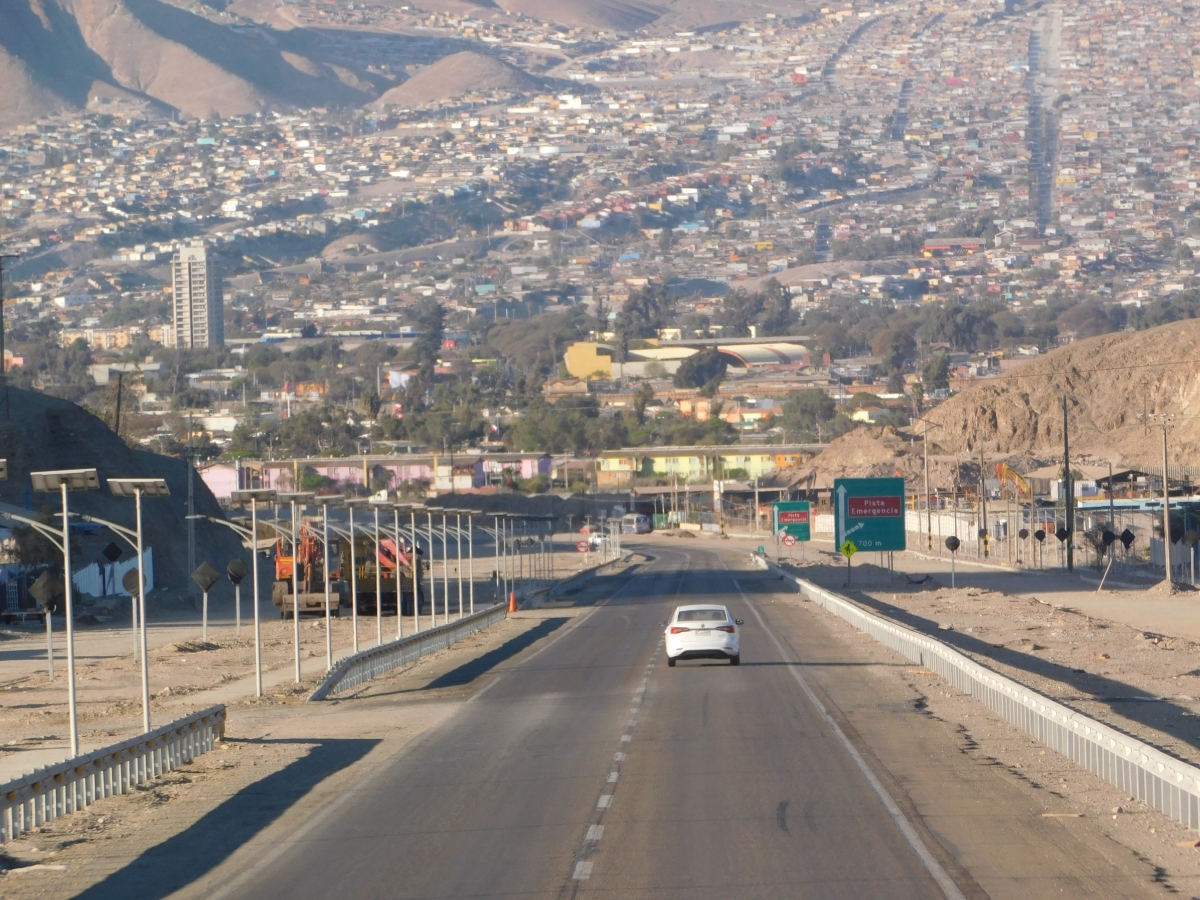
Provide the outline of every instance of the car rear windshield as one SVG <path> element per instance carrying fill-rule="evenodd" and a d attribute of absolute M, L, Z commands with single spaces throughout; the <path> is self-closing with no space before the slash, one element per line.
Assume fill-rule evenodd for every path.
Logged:
<path fill-rule="evenodd" d="M 709 609 L 702 609 L 682 610 L 677 613 L 677 621 L 684 622 L 725 621 L 727 617 L 725 610 L 720 608 L 713 608 Z"/>

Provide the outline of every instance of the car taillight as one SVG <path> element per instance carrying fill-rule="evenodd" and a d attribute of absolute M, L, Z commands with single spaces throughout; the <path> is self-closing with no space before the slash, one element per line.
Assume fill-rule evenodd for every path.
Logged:
<path fill-rule="evenodd" d="M 727 625 L 725 626 L 719 626 L 716 630 L 732 634 L 736 632 L 736 627 L 732 625 Z"/>
<path fill-rule="evenodd" d="M 669 630 L 671 634 L 678 634 L 688 632 L 692 629 L 685 627 L 673 627 Z"/>

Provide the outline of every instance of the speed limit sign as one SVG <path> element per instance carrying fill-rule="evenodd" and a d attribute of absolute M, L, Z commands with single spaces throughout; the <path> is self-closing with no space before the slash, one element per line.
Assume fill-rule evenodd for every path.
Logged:
<path fill-rule="evenodd" d="M 789 547 L 793 546 L 797 543 L 797 539 L 792 534 L 786 534 L 783 538 L 783 543 Z"/>

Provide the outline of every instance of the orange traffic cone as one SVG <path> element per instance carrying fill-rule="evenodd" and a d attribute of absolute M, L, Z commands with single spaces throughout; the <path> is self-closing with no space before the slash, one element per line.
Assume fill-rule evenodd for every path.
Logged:
<path fill-rule="evenodd" d="M 510 592 L 509 603 L 508 608 L 508 612 L 516 612 L 518 608 L 515 592 Z"/>

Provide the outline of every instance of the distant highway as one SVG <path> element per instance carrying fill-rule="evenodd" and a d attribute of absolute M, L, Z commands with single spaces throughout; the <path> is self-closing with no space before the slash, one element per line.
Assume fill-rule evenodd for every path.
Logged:
<path fill-rule="evenodd" d="M 777 642 L 715 550 L 656 545 L 655 560 L 619 586 L 612 597 L 475 696 L 456 715 L 374 776 L 372 782 L 290 841 L 277 844 L 219 895 L 246 898 L 345 897 L 364 898 L 558 898 L 590 895 L 618 898 L 930 898 L 962 896 L 849 743 L 820 709 Z M 741 667 L 707 661 L 665 666 L 660 625 L 677 602 L 722 602 L 743 620 Z"/>

